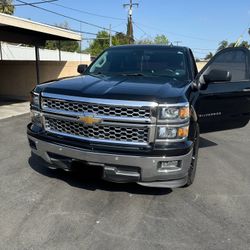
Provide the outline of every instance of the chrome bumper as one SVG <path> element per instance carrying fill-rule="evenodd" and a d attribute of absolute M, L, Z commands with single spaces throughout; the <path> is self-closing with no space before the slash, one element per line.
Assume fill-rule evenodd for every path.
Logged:
<path fill-rule="evenodd" d="M 69 159 L 85 161 L 90 165 L 95 165 L 102 166 L 106 174 L 105 179 L 113 181 L 114 179 L 108 177 L 110 176 L 116 176 L 118 180 L 126 181 L 127 178 L 129 181 L 133 180 L 141 185 L 153 187 L 168 187 L 170 188 L 182 186 L 186 184 L 188 170 L 191 163 L 192 153 L 192 149 L 188 154 L 184 155 L 170 157 L 160 156 L 162 157 L 150 156 L 137 156 L 117 154 L 103 153 L 95 152 L 73 147 L 51 143 L 40 140 L 28 135 L 28 139 L 33 142 L 34 147 L 31 147 L 32 152 L 42 158 L 52 166 L 55 162 L 49 155 L 53 154 L 65 157 Z M 163 161 L 180 161 L 180 170 L 172 172 L 158 172 L 158 164 Z M 136 167 L 141 170 L 139 172 L 127 171 L 122 169 L 123 166 L 130 167 Z M 58 158 L 59 163 L 58 166 L 60 166 L 60 158 Z"/>

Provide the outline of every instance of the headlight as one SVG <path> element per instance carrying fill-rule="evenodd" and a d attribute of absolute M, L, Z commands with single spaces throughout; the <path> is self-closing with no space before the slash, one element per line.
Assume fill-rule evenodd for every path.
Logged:
<path fill-rule="evenodd" d="M 40 97 L 38 93 L 32 92 L 31 95 L 31 106 L 39 108 L 40 106 Z"/>
<path fill-rule="evenodd" d="M 165 106 L 160 107 L 159 114 L 159 120 L 184 120 L 189 118 L 190 117 L 189 106 L 187 105 L 183 106 L 179 106 L 179 107 L 172 106 L 174 107 L 169 106 L 163 107 Z"/>
<path fill-rule="evenodd" d="M 180 127 L 172 127 L 164 126 L 160 126 L 156 129 L 158 129 L 157 134 L 157 139 L 164 140 L 180 140 L 185 139 L 188 135 L 189 131 L 189 127 L 188 126 Z"/>

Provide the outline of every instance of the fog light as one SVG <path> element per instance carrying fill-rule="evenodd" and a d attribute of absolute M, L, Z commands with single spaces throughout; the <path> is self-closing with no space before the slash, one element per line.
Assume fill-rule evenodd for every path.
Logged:
<path fill-rule="evenodd" d="M 175 171 L 179 171 L 181 169 L 180 165 L 180 161 L 166 161 L 164 162 L 159 162 L 158 167 L 158 172 L 166 172 L 164 173 Z"/>

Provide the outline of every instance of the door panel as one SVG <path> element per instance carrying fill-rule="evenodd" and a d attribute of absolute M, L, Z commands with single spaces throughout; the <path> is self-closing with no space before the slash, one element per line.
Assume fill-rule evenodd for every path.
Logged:
<path fill-rule="evenodd" d="M 204 84 L 203 76 L 207 74 L 214 69 L 219 69 L 229 71 L 232 75 L 231 81 L 226 82 L 219 82 L 209 83 L 206 90 L 201 90 L 195 106 L 198 117 L 198 121 L 202 132 L 218 131 L 228 129 L 239 128 L 245 126 L 248 122 L 250 118 L 250 89 L 249 66 L 249 51 L 244 48 L 229 48 L 231 49 L 226 49 L 220 52 L 212 58 L 210 62 L 204 67 L 198 76 L 198 79 L 201 84 Z"/>

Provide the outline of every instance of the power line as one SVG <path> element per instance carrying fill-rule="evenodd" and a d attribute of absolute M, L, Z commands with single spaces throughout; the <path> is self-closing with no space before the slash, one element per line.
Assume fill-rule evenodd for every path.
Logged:
<path fill-rule="evenodd" d="M 33 2 L 28 4 L 26 3 L 18 4 L 10 5 L 16 7 L 31 5 L 29 4 L 37 5 L 41 4 L 50 3 L 58 1 L 59 0 L 43 0 L 45 1 Z"/>
<path fill-rule="evenodd" d="M 15 0 L 21 3 L 26 4 L 32 7 L 48 12 L 65 18 L 85 24 L 91 26 L 105 30 L 109 30 L 109 28 L 106 28 L 89 22 L 83 21 L 73 17 L 65 15 L 66 14 L 63 14 L 50 10 L 44 8 L 39 6 L 34 5 L 30 3 L 20 0 Z M 111 30 L 113 32 L 119 33 L 119 31 Z"/>
<path fill-rule="evenodd" d="M 140 27 L 134 22 L 133 23 L 139 30 L 143 32 L 143 34 L 141 38 L 145 35 L 146 35 L 151 38 L 152 38 L 152 36 Z"/>
<path fill-rule="evenodd" d="M 99 17 L 104 18 L 112 19 L 117 20 L 127 20 L 123 18 L 114 17 L 103 15 L 98 14 L 86 11 L 85 11 L 78 9 L 77 9 L 70 7 L 55 3 L 49 3 L 54 5 L 57 6 L 58 6 L 65 9 L 70 10 L 81 13 L 90 15 Z"/>
<path fill-rule="evenodd" d="M 215 40 L 212 40 L 204 38 L 192 36 L 182 34 L 173 32 L 171 31 L 164 30 L 154 27 L 150 26 L 140 23 L 137 22 L 137 24 L 138 24 L 145 27 L 146 28 L 154 30 L 158 30 L 158 31 L 171 34 L 183 37 L 190 38 L 188 39 L 200 40 L 214 42 L 219 42 Z"/>

